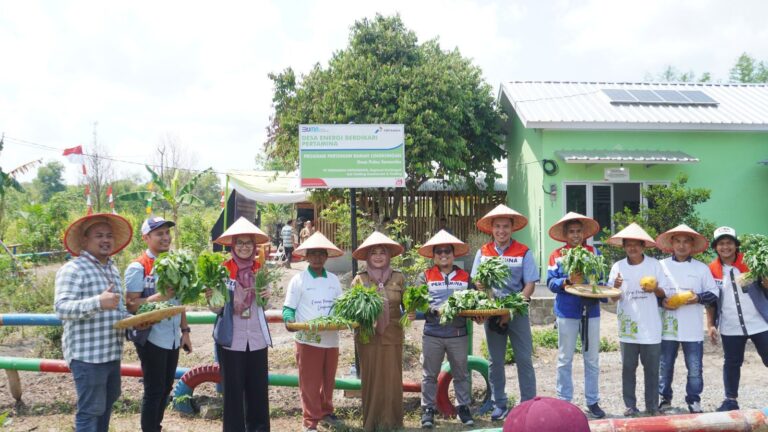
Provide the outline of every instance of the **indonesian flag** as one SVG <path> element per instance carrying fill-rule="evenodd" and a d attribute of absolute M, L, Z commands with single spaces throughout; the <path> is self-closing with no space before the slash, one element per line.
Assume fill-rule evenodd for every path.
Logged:
<path fill-rule="evenodd" d="M 225 206 L 225 192 L 222 190 L 220 194 L 220 207 L 223 209 Z"/>
<path fill-rule="evenodd" d="M 107 189 L 107 192 L 108 200 L 112 215 L 113 214 L 117 214 L 115 210 L 115 205 L 113 196 L 112 187 L 110 184 Z"/>
<path fill-rule="evenodd" d="M 82 168 L 83 175 L 86 175 L 86 169 L 84 156 L 82 146 L 78 145 L 78 146 L 70 148 L 64 149 L 63 156 L 67 157 L 70 163 L 77 164 L 81 164 Z"/>
<path fill-rule="evenodd" d="M 93 211 L 91 199 L 90 188 L 88 184 L 86 184 L 85 187 L 86 202 L 87 208 L 87 215 L 89 215 L 93 214 Z"/>

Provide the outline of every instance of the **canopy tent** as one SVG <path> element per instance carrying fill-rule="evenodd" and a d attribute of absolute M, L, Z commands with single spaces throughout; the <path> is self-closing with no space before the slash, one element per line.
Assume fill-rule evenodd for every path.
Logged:
<path fill-rule="evenodd" d="M 272 171 L 229 171 L 227 175 L 229 187 L 241 195 L 251 200 L 263 203 L 288 204 L 307 201 L 309 193 L 299 186 L 298 172 Z"/>

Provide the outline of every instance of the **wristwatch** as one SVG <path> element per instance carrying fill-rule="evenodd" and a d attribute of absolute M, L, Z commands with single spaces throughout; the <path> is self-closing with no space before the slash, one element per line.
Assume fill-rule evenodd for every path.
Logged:
<path fill-rule="evenodd" d="M 191 328 L 189 327 L 184 327 L 186 328 L 182 328 L 181 331 L 183 333 L 189 333 L 191 332 Z"/>

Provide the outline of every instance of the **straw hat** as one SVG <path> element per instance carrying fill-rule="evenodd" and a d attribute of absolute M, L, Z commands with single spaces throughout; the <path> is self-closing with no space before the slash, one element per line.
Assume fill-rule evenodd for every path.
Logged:
<path fill-rule="evenodd" d="M 477 228 L 481 231 L 488 234 L 492 234 L 492 228 L 493 220 L 497 218 L 507 218 L 512 219 L 512 231 L 515 232 L 525 227 L 528 223 L 528 219 L 518 212 L 502 204 L 500 204 L 476 222 Z"/>
<path fill-rule="evenodd" d="M 646 247 L 655 247 L 656 244 L 653 238 L 641 227 L 637 223 L 632 223 L 621 231 L 610 238 L 607 242 L 608 244 L 621 247 L 624 239 L 637 240 L 644 241 Z"/>
<path fill-rule="evenodd" d="M 568 239 L 564 233 L 564 228 L 570 221 L 577 221 L 581 222 L 583 229 L 583 233 L 584 239 L 590 238 L 600 231 L 599 223 L 593 219 L 575 212 L 569 212 L 564 216 L 549 229 L 549 235 L 552 239 L 563 242 L 568 243 Z"/>
<path fill-rule="evenodd" d="M 110 225 L 115 243 L 115 247 L 111 255 L 115 255 L 131 243 L 133 232 L 130 222 L 123 217 L 115 214 L 105 213 L 99 213 L 83 217 L 73 222 L 66 230 L 63 237 L 63 243 L 65 248 L 74 256 L 79 256 L 82 250 L 82 240 L 87 229 L 96 224 L 101 223 L 106 223 Z"/>
<path fill-rule="evenodd" d="M 343 256 L 344 252 L 336 246 L 321 233 L 318 231 L 313 234 L 302 243 L 299 247 L 295 249 L 293 253 L 298 256 L 305 257 L 308 250 L 313 249 L 325 249 L 328 253 L 328 257 L 336 257 Z"/>
<path fill-rule="evenodd" d="M 352 254 L 353 257 L 358 260 L 367 260 L 369 249 L 375 246 L 383 246 L 389 250 L 391 257 L 394 257 L 401 254 L 404 250 L 403 246 L 379 232 L 373 232 Z"/>
<path fill-rule="evenodd" d="M 232 246 L 232 241 L 235 236 L 246 235 L 250 235 L 255 236 L 255 243 L 258 244 L 269 242 L 269 237 L 255 225 L 249 221 L 245 217 L 241 217 L 236 221 L 219 237 L 213 242 L 225 246 Z"/>
<path fill-rule="evenodd" d="M 459 257 L 465 255 L 469 252 L 469 246 L 451 234 L 444 230 L 441 230 L 427 241 L 423 246 L 418 249 L 418 253 L 423 256 L 429 258 L 433 258 L 434 256 L 433 247 L 440 245 L 453 245 L 454 257 Z"/>
<path fill-rule="evenodd" d="M 656 239 L 657 247 L 666 253 L 673 253 L 672 238 L 676 235 L 682 234 L 690 236 L 693 240 L 693 248 L 691 254 L 694 255 L 704 252 L 709 247 L 707 238 L 697 232 L 685 224 L 682 224 L 661 234 Z"/>

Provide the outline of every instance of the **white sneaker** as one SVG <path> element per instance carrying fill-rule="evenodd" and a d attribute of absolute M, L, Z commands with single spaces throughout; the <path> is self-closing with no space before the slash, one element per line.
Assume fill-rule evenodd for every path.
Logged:
<path fill-rule="evenodd" d="M 690 404 L 688 404 L 689 412 L 692 413 L 702 413 L 703 411 L 700 402 L 697 401 Z"/>

